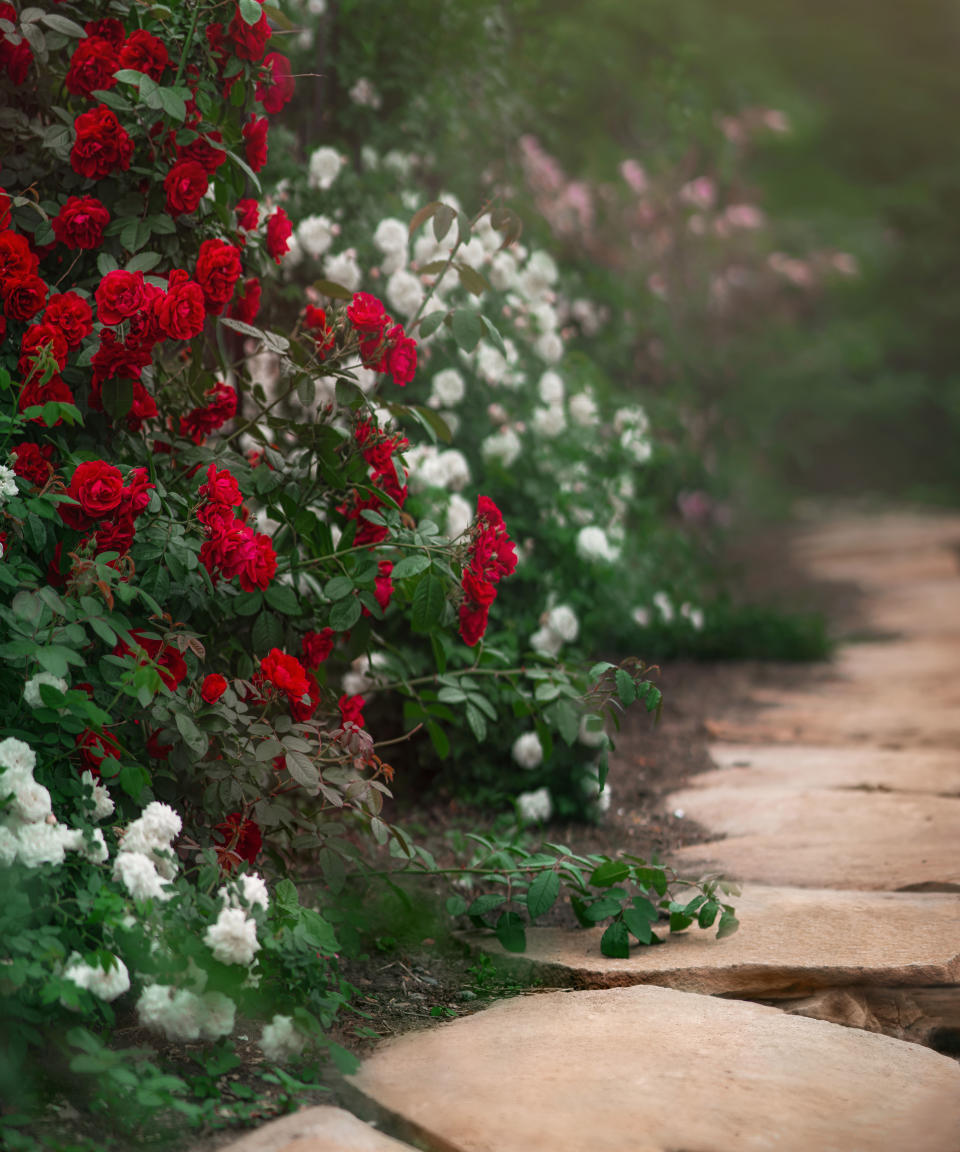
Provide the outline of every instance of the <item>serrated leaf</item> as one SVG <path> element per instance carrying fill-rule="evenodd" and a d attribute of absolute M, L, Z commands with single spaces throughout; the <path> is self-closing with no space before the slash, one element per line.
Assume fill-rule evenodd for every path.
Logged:
<path fill-rule="evenodd" d="M 302 786 L 312 795 L 317 793 L 320 780 L 318 771 L 314 763 L 305 754 L 294 751 L 287 751 L 285 757 L 287 771 L 293 780 Z"/>
<path fill-rule="evenodd" d="M 439 203 L 433 214 L 433 231 L 435 239 L 438 243 L 442 241 L 449 231 L 456 218 L 456 210 L 447 204 Z"/>
<path fill-rule="evenodd" d="M 483 328 L 479 313 L 474 310 L 461 308 L 454 311 L 451 322 L 453 334 L 458 346 L 466 352 L 474 351 L 483 334 Z"/>
<path fill-rule="evenodd" d="M 439 310 L 430 313 L 419 321 L 419 335 L 423 338 L 429 337 L 438 329 L 445 319 L 448 314 L 446 311 Z"/>
<path fill-rule="evenodd" d="M 503 948 L 507 951 L 515 953 L 523 953 L 526 949 L 526 938 L 524 922 L 520 916 L 515 913 L 507 911 L 501 914 L 494 929 L 497 938 Z"/>
<path fill-rule="evenodd" d="M 619 667 L 615 674 L 615 680 L 620 700 L 625 707 L 631 705 L 636 699 L 636 687 L 633 679 L 627 671 Z"/>
<path fill-rule="evenodd" d="M 431 573 L 426 573 L 417 583 L 411 605 L 411 623 L 414 630 L 420 632 L 429 631 L 441 622 L 445 601 L 445 591 L 443 582 Z"/>
<path fill-rule="evenodd" d="M 491 341 L 501 354 L 505 357 L 507 356 L 507 349 L 505 343 L 501 334 L 494 324 L 484 315 L 481 314 L 481 320 Z"/>
<path fill-rule="evenodd" d="M 264 598 L 271 607 L 282 614 L 294 616 L 300 615 L 301 610 L 299 602 L 293 589 L 285 585 L 272 584 L 264 591 Z"/>
<path fill-rule="evenodd" d="M 427 731 L 438 758 L 445 759 L 450 755 L 450 744 L 449 739 L 443 729 L 434 721 L 427 721 L 426 724 Z"/>
<path fill-rule="evenodd" d="M 334 631 L 341 632 L 350 630 L 359 619 L 362 613 L 362 605 L 357 597 L 352 596 L 337 601 L 331 608 L 329 619 L 329 625 Z"/>
<path fill-rule="evenodd" d="M 684 930 L 690 926 L 693 922 L 693 918 L 677 911 L 670 911 L 669 927 L 671 932 L 679 932 Z"/>
<path fill-rule="evenodd" d="M 717 936 L 718 939 L 734 934 L 739 929 L 739 922 L 733 912 L 725 908 L 722 914 L 718 925 Z"/>
<path fill-rule="evenodd" d="M 238 10 L 244 22 L 249 25 L 256 25 L 260 20 L 263 14 L 262 8 L 260 4 L 257 0 L 238 0 Z"/>
<path fill-rule="evenodd" d="M 532 921 L 547 912 L 555 903 L 560 891 L 560 878 L 558 872 L 551 870 L 545 870 L 537 875 L 531 883 L 526 895 L 526 900 L 528 912 Z"/>
<path fill-rule="evenodd" d="M 719 904 L 714 901 L 708 900 L 700 907 L 697 919 L 699 928 L 705 929 L 710 928 L 713 924 L 720 910 Z"/>
<path fill-rule="evenodd" d="M 332 601 L 340 600 L 351 594 L 355 586 L 353 580 L 349 577 L 340 575 L 333 577 L 325 583 L 323 591 L 325 596 Z"/>
<path fill-rule="evenodd" d="M 467 698 L 465 692 L 456 687 L 444 686 L 439 691 L 437 695 L 438 702 L 454 704 L 463 703 Z"/>
<path fill-rule="evenodd" d="M 622 914 L 623 921 L 631 933 L 643 944 L 649 945 L 653 939 L 653 934 L 651 920 L 636 909 L 628 907 L 623 909 Z"/>
<path fill-rule="evenodd" d="M 412 236 L 415 231 L 419 227 L 432 217 L 440 205 L 440 201 L 432 201 L 418 210 L 411 219 L 409 226 L 408 235 Z"/>
<path fill-rule="evenodd" d="M 86 34 L 82 26 L 67 17 L 53 13 L 44 13 L 38 20 L 52 29 L 66 36 L 76 38 L 84 38 Z"/>
<path fill-rule="evenodd" d="M 324 279 L 318 279 L 313 282 L 314 289 L 330 299 L 335 299 L 352 300 L 354 293 L 349 289 L 338 283 Z"/>
<path fill-rule="evenodd" d="M 609 958 L 625 959 L 629 957 L 630 946 L 627 925 L 621 920 L 614 920 L 606 929 L 601 938 L 600 946 L 602 954 Z"/>
<path fill-rule="evenodd" d="M 416 553 L 405 557 L 395 564 L 391 573 L 391 577 L 394 581 L 417 575 L 423 572 L 431 566 L 430 558 L 422 553 Z"/>
<path fill-rule="evenodd" d="M 630 867 L 625 861 L 609 860 L 596 867 L 589 878 L 588 883 L 596 887 L 609 887 L 622 882 L 630 876 Z"/>
<path fill-rule="evenodd" d="M 471 294 L 479 296 L 490 290 L 491 286 L 484 276 L 468 265 L 456 260 L 455 265 L 461 285 Z"/>
<path fill-rule="evenodd" d="M 501 894 L 484 894 L 474 899 L 466 910 L 467 914 L 473 917 L 481 917 L 500 906 L 506 901 L 506 897 Z"/>
<path fill-rule="evenodd" d="M 263 595 L 261 591 L 257 590 L 250 592 L 243 592 L 232 599 L 230 603 L 233 611 L 238 615 L 243 616 L 253 615 L 261 609 L 263 602 Z"/>
<path fill-rule="evenodd" d="M 282 626 L 278 618 L 270 612 L 263 611 L 255 620 L 251 632 L 251 640 L 255 652 L 267 652 L 273 648 L 282 646 L 283 638 Z"/>
<path fill-rule="evenodd" d="M 478 743 L 482 743 L 486 739 L 487 731 L 487 725 L 485 717 L 472 701 L 468 701 L 466 705 L 465 713 L 468 724 L 474 736 Z"/>

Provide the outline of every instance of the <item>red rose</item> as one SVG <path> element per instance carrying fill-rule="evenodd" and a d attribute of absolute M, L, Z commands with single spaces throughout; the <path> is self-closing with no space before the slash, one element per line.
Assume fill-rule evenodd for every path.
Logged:
<path fill-rule="evenodd" d="M 101 765 L 105 759 L 110 758 L 119 759 L 121 751 L 119 746 L 112 736 L 105 732 L 99 734 L 90 729 L 86 729 L 75 737 L 75 746 L 79 752 L 84 769 L 91 771 L 95 778 L 99 778 Z"/>
<path fill-rule="evenodd" d="M 292 231 L 292 224 L 283 208 L 277 207 L 267 221 L 266 241 L 267 251 L 279 265 L 283 255 L 287 252 Z"/>
<path fill-rule="evenodd" d="M 121 494 L 121 502 L 119 515 L 128 516 L 135 518 L 140 516 L 150 503 L 150 491 L 156 487 L 148 478 L 149 474 L 146 468 L 141 467 L 133 469 L 128 475 L 126 484 Z"/>
<path fill-rule="evenodd" d="M 304 635 L 301 642 L 301 648 L 303 659 L 307 667 L 313 668 L 324 662 L 330 655 L 333 649 L 335 641 L 335 632 L 329 627 L 319 632 L 309 632 Z"/>
<path fill-rule="evenodd" d="M 256 86 L 255 95 L 268 114 L 277 114 L 293 98 L 295 88 L 288 59 L 279 53 L 269 53 L 263 61 L 264 69 Z"/>
<path fill-rule="evenodd" d="M 117 19 L 108 17 L 85 23 L 84 28 L 89 37 L 99 37 L 109 41 L 119 49 L 123 45 L 125 37 L 125 30 L 122 22 Z"/>
<path fill-rule="evenodd" d="M 18 279 L 9 279 L 4 282 L 2 288 L 3 306 L 8 319 L 23 321 L 28 320 L 42 310 L 46 302 L 47 286 L 44 281 L 35 275 L 31 275 Z"/>
<path fill-rule="evenodd" d="M 462 576 L 462 586 L 466 600 L 475 605 L 488 607 L 496 599 L 497 591 L 495 585 L 478 575 L 470 569 L 466 569 Z"/>
<path fill-rule="evenodd" d="M 125 172 L 129 167 L 135 144 L 120 124 L 114 112 L 103 105 L 98 105 L 95 109 L 79 115 L 75 121 L 76 138 L 70 156 L 71 165 L 78 174 L 89 179 L 100 179 L 119 169 Z"/>
<path fill-rule="evenodd" d="M 151 758 L 164 761 L 168 759 L 171 749 L 171 745 L 167 743 L 161 743 L 161 736 L 165 734 L 159 729 L 150 734 L 146 742 L 146 749 L 148 754 Z"/>
<path fill-rule="evenodd" d="M 9 229 L 11 221 L 11 201 L 9 196 L 3 188 L 0 188 L 0 230 L 5 230 Z"/>
<path fill-rule="evenodd" d="M 169 56 L 165 45 L 156 37 L 144 30 L 137 30 L 130 35 L 121 49 L 119 57 L 119 68 L 135 70 L 146 74 L 156 81 L 160 80 L 165 69 L 169 63 Z"/>
<path fill-rule="evenodd" d="M 166 211 L 172 216 L 193 213 L 201 201 L 209 186 L 207 174 L 202 165 L 194 160 L 177 162 L 167 173 L 163 184 L 166 195 Z"/>
<path fill-rule="evenodd" d="M 118 468 L 101 460 L 80 463 L 75 470 L 66 494 L 77 500 L 84 515 L 93 520 L 101 518 L 120 506 L 122 490 L 124 486 L 122 475 Z M 73 507 L 66 504 L 59 507 Z"/>
<path fill-rule="evenodd" d="M 53 230 L 58 241 L 71 249 L 93 249 L 99 247 L 103 240 L 103 232 L 111 217 L 109 212 L 98 198 L 90 196 L 70 196 L 52 223 Z"/>
<path fill-rule="evenodd" d="M 33 58 L 32 52 L 27 42 L 23 39 L 19 44 L 14 44 L 7 40 L 0 33 L 0 66 L 5 69 L 13 85 L 19 86 L 25 83 Z M 12 22 L 16 23 L 17 19 L 15 11 L 12 15 Z"/>
<path fill-rule="evenodd" d="M 259 224 L 259 204 L 255 199 L 245 198 L 238 201 L 235 210 L 238 227 L 246 231 L 256 230 Z"/>
<path fill-rule="evenodd" d="M 115 520 L 105 521 L 99 525 L 95 533 L 95 554 L 100 554 L 106 552 L 116 552 L 121 556 L 125 556 L 132 545 L 135 535 L 135 527 L 133 521 L 128 517 L 122 517 Z"/>
<path fill-rule="evenodd" d="M 234 246 L 222 240 L 205 240 L 200 246 L 195 276 L 202 290 L 207 309 L 211 313 L 218 314 L 229 300 L 243 271 L 239 252 Z"/>
<path fill-rule="evenodd" d="M 29 407 L 40 406 L 52 401 L 74 404 L 74 396 L 70 388 L 59 375 L 55 375 L 42 385 L 36 380 L 25 383 L 21 390 L 17 409 L 23 414 Z M 31 417 L 32 422 L 43 422 L 41 417 Z M 63 421 L 58 419 L 54 426 L 60 425 Z"/>
<path fill-rule="evenodd" d="M 92 358 L 91 365 L 93 369 L 92 389 L 90 400 L 91 406 L 100 411 L 99 394 L 101 385 L 106 379 L 117 378 L 139 380 L 142 370 L 153 362 L 151 353 L 120 342 L 114 333 L 108 330 L 101 330 L 99 348 Z"/>
<path fill-rule="evenodd" d="M 363 728 L 365 724 L 362 710 L 365 702 L 361 695 L 350 696 L 344 695 L 339 696 L 338 705 L 341 716 L 341 725 L 344 726 L 348 723 L 353 723 L 359 728 Z"/>
<path fill-rule="evenodd" d="M 181 269 L 175 269 L 170 274 L 167 292 L 156 298 L 153 311 L 159 328 L 167 338 L 178 340 L 191 339 L 202 331 L 206 317 L 206 307 L 202 288 Z"/>
<path fill-rule="evenodd" d="M 244 817 L 241 812 L 233 812 L 222 822 L 214 827 L 214 831 L 219 837 L 218 851 L 222 868 L 228 872 L 234 863 L 229 858 L 230 853 L 251 864 L 254 863 L 262 847 L 262 832 L 254 821 Z"/>
<path fill-rule="evenodd" d="M 268 655 L 261 660 L 260 670 L 266 678 L 280 690 L 290 696 L 298 699 L 307 694 L 309 687 L 305 668 L 295 657 L 287 655 L 277 648 L 273 648 Z"/>
<path fill-rule="evenodd" d="M 254 172 L 259 172 L 267 162 L 269 121 L 264 117 L 251 116 L 250 120 L 244 125 L 242 133 L 245 144 L 245 157 L 248 164 Z"/>
<path fill-rule="evenodd" d="M 36 487 L 41 488 L 45 486 L 54 471 L 49 459 L 53 453 L 53 445 L 42 446 L 29 442 L 24 442 L 11 448 L 12 463 L 15 474 L 23 478 Z"/>
<path fill-rule="evenodd" d="M 86 300 L 73 292 L 66 292 L 50 298 L 41 321 L 58 329 L 67 343 L 68 348 L 76 349 L 93 330 L 93 319 L 92 310 Z"/>
<path fill-rule="evenodd" d="M 138 664 L 152 662 L 157 665 L 157 670 L 163 683 L 173 692 L 187 675 L 187 665 L 178 649 L 171 645 L 164 644 L 160 639 L 147 636 L 140 630 L 130 630 L 130 636 L 136 646 L 134 653 Z M 121 641 L 114 649 L 114 655 L 122 656 L 131 654 L 131 649 Z"/>
<path fill-rule="evenodd" d="M 465 601 L 460 607 L 459 616 L 460 626 L 459 630 L 461 638 L 469 646 L 475 646 L 485 633 L 488 620 L 488 607 L 481 605 L 476 605 Z"/>
<path fill-rule="evenodd" d="M 395 385 L 404 386 L 413 380 L 417 364 L 417 349 L 415 340 L 405 335 L 402 326 L 398 325 L 387 332 L 388 344 L 386 355 L 386 370 L 391 376 Z"/>
<path fill-rule="evenodd" d="M 80 41 L 72 55 L 64 83 L 68 91 L 77 96 L 88 97 L 94 90 L 108 90 L 117 84 L 114 74 L 122 65 L 118 64 L 117 46 L 106 39 L 94 36 L 89 36 Z"/>
<path fill-rule="evenodd" d="M 201 687 L 201 695 L 204 701 L 209 704 L 215 703 L 223 694 L 227 687 L 227 680 L 221 674 L 211 673 L 206 676 Z"/>
<path fill-rule="evenodd" d="M 181 419 L 179 435 L 191 438 L 197 444 L 201 444 L 206 436 L 222 426 L 236 415 L 237 407 L 237 392 L 223 381 L 219 381 L 205 394 L 208 399 L 207 405 L 194 409 Z"/>
<path fill-rule="evenodd" d="M 26 237 L 8 230 L 0 233 L 0 285 L 12 279 L 22 279 L 35 274 L 39 265 L 39 258 L 31 249 Z"/>
<path fill-rule="evenodd" d="M 256 24 L 250 25 L 242 18 L 238 4 L 227 30 L 227 35 L 234 45 L 234 51 L 239 58 L 250 61 L 259 61 L 263 56 L 266 46 L 272 34 L 266 15 L 262 14 Z"/>
<path fill-rule="evenodd" d="M 43 360 L 41 353 L 45 350 L 52 357 L 61 371 L 65 367 L 68 353 L 68 346 L 64 334 L 56 327 L 47 323 L 37 323 L 29 326 L 24 333 L 21 343 L 21 353 L 18 368 L 25 380 L 42 378 L 41 364 Z"/>
<path fill-rule="evenodd" d="M 255 277 L 245 279 L 241 286 L 241 291 L 236 294 L 228 311 L 228 315 L 245 323 L 252 324 L 258 314 L 261 300 L 261 288 L 260 281 Z"/>
<path fill-rule="evenodd" d="M 385 611 L 391 599 L 394 589 L 391 577 L 393 566 L 391 561 L 381 561 L 378 565 L 378 575 L 375 581 L 375 597 L 381 609 Z"/>
<path fill-rule="evenodd" d="M 95 294 L 99 320 L 105 325 L 114 326 L 119 324 L 140 312 L 146 304 L 146 293 L 142 272 L 129 272 L 117 269 L 108 273 L 97 288 Z"/>
<path fill-rule="evenodd" d="M 239 486 L 234 476 L 227 470 L 217 470 L 215 464 L 210 464 L 207 473 L 207 482 L 198 488 L 198 494 L 207 498 L 213 502 L 233 506 L 239 506 L 243 499 Z"/>
<path fill-rule="evenodd" d="M 209 141 L 215 141 L 222 144 L 222 134 L 218 131 L 211 131 L 205 136 L 200 136 L 189 144 L 178 149 L 178 159 L 182 161 L 187 160 L 194 161 L 200 164 L 209 175 L 214 174 L 219 167 L 227 161 L 227 153 L 223 147 L 217 147 Z"/>
<path fill-rule="evenodd" d="M 245 591 L 264 590 L 269 586 L 277 570 L 277 558 L 269 537 L 263 534 L 254 534 L 253 539 L 253 549 L 247 556 L 238 577 L 241 588 Z"/>
<path fill-rule="evenodd" d="M 360 332 L 366 332 L 379 334 L 387 324 L 388 320 L 383 303 L 376 297 L 366 292 L 355 293 L 350 305 L 347 309 L 347 315 L 353 327 Z"/>

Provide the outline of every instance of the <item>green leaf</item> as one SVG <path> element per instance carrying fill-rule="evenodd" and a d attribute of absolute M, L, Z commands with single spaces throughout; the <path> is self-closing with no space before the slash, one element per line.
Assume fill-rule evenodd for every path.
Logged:
<path fill-rule="evenodd" d="M 276 616 L 268 612 L 262 612 L 254 622 L 251 633 L 252 644 L 255 652 L 265 652 L 273 648 L 282 646 L 283 640 L 283 632 L 281 623 Z"/>
<path fill-rule="evenodd" d="M 441 702 L 454 704 L 463 703 L 467 698 L 466 693 L 460 688 L 447 685 L 441 688 L 437 694 L 437 699 Z"/>
<path fill-rule="evenodd" d="M 338 283 L 324 279 L 318 279 L 313 282 L 313 288 L 327 298 L 333 299 L 352 300 L 354 294 L 351 290 Z"/>
<path fill-rule="evenodd" d="M 327 581 L 323 588 L 324 594 L 328 599 L 335 601 L 343 599 L 351 594 L 354 588 L 354 582 L 350 577 L 344 576 L 336 576 Z"/>
<path fill-rule="evenodd" d="M 587 905 L 583 909 L 583 917 L 590 924 L 596 923 L 611 916 L 616 915 L 621 911 L 621 901 L 613 897 L 605 897 Z"/>
<path fill-rule="evenodd" d="M 441 622 L 445 600 L 444 582 L 430 572 L 419 580 L 414 593 L 411 609 L 411 623 L 415 632 L 428 632 Z"/>
<path fill-rule="evenodd" d="M 616 667 L 612 663 L 605 661 L 600 661 L 592 666 L 588 674 L 589 680 L 597 680 L 605 672 Z"/>
<path fill-rule="evenodd" d="M 198 755 L 202 755 L 207 751 L 208 739 L 197 727 L 190 716 L 183 712 L 177 712 L 174 717 L 177 728 L 188 747 Z"/>
<path fill-rule="evenodd" d="M 461 308 L 454 311 L 452 318 L 452 328 L 454 337 L 459 347 L 467 352 L 472 352 L 476 347 L 483 334 L 483 329 L 479 313 L 474 310 Z"/>
<path fill-rule="evenodd" d="M 362 607 L 359 598 L 351 596 L 337 601 L 330 610 L 329 625 L 334 631 L 343 632 L 352 628 L 361 617 Z"/>
<path fill-rule="evenodd" d="M 272 584 L 265 590 L 264 597 L 267 603 L 278 612 L 286 615 L 295 616 L 300 615 L 301 611 L 300 605 L 294 590 L 287 585 Z"/>
<path fill-rule="evenodd" d="M 449 739 L 443 729 L 435 721 L 426 721 L 426 727 L 435 751 L 437 755 L 440 759 L 446 759 L 450 753 L 450 744 Z"/>
<path fill-rule="evenodd" d="M 615 678 L 618 692 L 621 702 L 624 706 L 630 706 L 636 699 L 636 686 L 633 679 L 627 671 L 623 669 L 616 669 Z"/>
<path fill-rule="evenodd" d="M 164 112 L 173 119 L 182 122 L 186 117 L 186 102 L 178 93 L 169 88 L 161 88 L 158 92 L 160 104 Z"/>
<path fill-rule="evenodd" d="M 491 286 L 485 277 L 470 266 L 459 261 L 455 261 L 458 277 L 462 286 L 470 293 L 478 296 L 489 290 Z"/>
<path fill-rule="evenodd" d="M 440 310 L 429 313 L 419 321 L 419 333 L 420 337 L 425 338 L 433 334 L 440 326 L 448 314 L 446 311 Z"/>
<path fill-rule="evenodd" d="M 430 219 L 441 205 L 439 201 L 432 201 L 418 210 L 414 215 L 410 222 L 408 235 L 412 236 L 416 229 Z"/>
<path fill-rule="evenodd" d="M 502 905 L 506 900 L 506 896 L 501 894 L 484 894 L 474 899 L 466 910 L 468 915 L 479 918 Z"/>
<path fill-rule="evenodd" d="M 446 899 L 445 908 L 448 914 L 452 917 L 458 917 L 466 913 L 468 906 L 466 901 L 460 895 L 454 895 Z"/>
<path fill-rule="evenodd" d="M 653 941 L 652 921 L 641 912 L 634 908 L 627 907 L 623 909 L 622 914 L 623 921 L 629 930 L 642 944 L 649 945 Z"/>
<path fill-rule="evenodd" d="M 472 701 L 468 701 L 466 705 L 465 715 L 469 726 L 474 736 L 478 743 L 482 743 L 486 739 L 487 731 L 487 724 L 483 715 Z"/>
<path fill-rule="evenodd" d="M 707 900 L 701 907 L 698 914 L 697 921 L 700 928 L 705 929 L 710 928 L 713 924 L 720 910 L 719 904 L 715 901 Z"/>
<path fill-rule="evenodd" d="M 53 13 L 45 13 L 38 19 L 52 29 L 66 36 L 76 38 L 84 38 L 86 34 L 82 26 L 67 17 Z"/>
<path fill-rule="evenodd" d="M 456 218 L 456 211 L 450 206 L 440 202 L 433 213 L 433 230 L 435 238 L 439 243 L 445 237 Z"/>
<path fill-rule="evenodd" d="M 725 907 L 718 924 L 717 937 L 719 939 L 733 934 L 739 929 L 739 922 L 731 909 Z"/>
<path fill-rule="evenodd" d="M 679 932 L 684 930 L 690 926 L 693 922 L 693 918 L 685 915 L 682 912 L 670 911 L 669 927 L 671 932 Z"/>
<path fill-rule="evenodd" d="M 129 260 L 124 269 L 129 272 L 137 272 L 135 271 L 147 272 L 151 270 L 160 262 L 162 258 L 160 254 L 154 251 L 148 251 L 144 252 L 140 252 Z"/>
<path fill-rule="evenodd" d="M 236 614 L 242 616 L 250 616 L 255 614 L 261 609 L 263 602 L 263 595 L 261 591 L 257 590 L 250 592 L 243 592 L 233 598 L 229 603 Z"/>
<path fill-rule="evenodd" d="M 249 25 L 256 25 L 260 20 L 263 14 L 261 4 L 254 0 L 238 0 L 238 9 L 243 21 Z"/>
<path fill-rule="evenodd" d="M 526 951 L 526 940 L 524 920 L 514 912 L 504 911 L 499 918 L 494 930 L 498 940 L 503 948 L 509 952 L 520 953 Z"/>
<path fill-rule="evenodd" d="M 431 566 L 430 558 L 422 553 L 416 553 L 405 557 L 395 564 L 391 573 L 391 578 L 395 581 L 419 574 Z"/>
<path fill-rule="evenodd" d="M 625 861 L 609 860 L 598 866 L 589 877 L 588 884 L 597 887 L 609 887 L 619 883 L 628 878 L 630 873 L 629 865 Z"/>
<path fill-rule="evenodd" d="M 602 954 L 609 958 L 625 959 L 629 957 L 630 946 L 627 926 L 623 921 L 618 919 L 610 923 L 602 935 L 600 945 Z"/>
<path fill-rule="evenodd" d="M 494 325 L 486 316 L 481 314 L 481 320 L 489 338 L 496 348 L 505 358 L 507 355 L 507 350 L 502 336 L 499 331 Z"/>
<path fill-rule="evenodd" d="M 559 894 L 560 886 L 560 878 L 558 872 L 551 870 L 545 870 L 537 875 L 531 883 L 526 895 L 526 900 L 528 912 L 532 921 L 544 914 L 553 906 Z"/>

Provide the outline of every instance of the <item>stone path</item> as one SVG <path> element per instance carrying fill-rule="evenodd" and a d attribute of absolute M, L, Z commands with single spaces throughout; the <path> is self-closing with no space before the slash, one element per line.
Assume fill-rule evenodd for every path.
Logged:
<path fill-rule="evenodd" d="M 960 1063 L 933 1049 L 960 1049 L 960 517 L 900 514 L 827 523 L 801 537 L 797 551 L 815 579 L 855 582 L 864 590 L 865 627 L 874 640 L 845 646 L 830 667 L 811 668 L 800 690 L 756 689 L 748 718 L 716 717 L 711 726 L 715 767 L 667 800 L 709 831 L 709 841 L 677 851 L 673 864 L 689 874 L 714 869 L 745 882 L 740 933 L 721 941 L 695 930 L 616 962 L 599 954 L 599 931 L 532 930 L 523 963 L 549 986 L 572 989 L 517 998 L 427 1032 L 410 1033 L 378 1049 L 353 1080 L 357 1112 L 378 1116 L 396 1136 L 432 1152 L 897 1152 L 960 1152 Z M 303 1130 L 273 1138 L 270 1124 L 228 1152 L 324 1152 L 404 1147 L 364 1125 L 348 1129 L 337 1110 L 309 1110 L 285 1121 Z M 495 941 L 484 936 L 476 944 L 508 961 Z"/>

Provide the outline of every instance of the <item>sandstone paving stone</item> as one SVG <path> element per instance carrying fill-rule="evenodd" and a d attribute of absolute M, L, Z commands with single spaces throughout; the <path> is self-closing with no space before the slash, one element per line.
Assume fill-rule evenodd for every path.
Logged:
<path fill-rule="evenodd" d="M 960 1010 L 960 899 L 955 894 L 864 892 L 750 886 L 732 900 L 741 926 L 737 934 L 717 940 L 715 932 L 692 929 L 665 937 L 663 946 L 634 948 L 627 959 L 604 958 L 599 947 L 603 928 L 532 927 L 527 933 L 527 949 L 522 955 L 507 953 L 492 934 L 466 932 L 463 937 L 471 946 L 542 978 L 549 985 L 599 988 L 649 983 L 699 993 L 767 997 L 776 994 L 798 997 L 813 990 L 853 986 L 949 987 Z"/>
<path fill-rule="evenodd" d="M 960 1145 L 960 1064 L 918 1045 L 778 1011 L 771 1007 L 649 986 L 594 991 L 554 992 L 512 999 L 432 1031 L 409 1034 L 389 1043 L 367 1060 L 352 1081 L 360 1092 L 387 1112 L 400 1116 L 431 1150 L 447 1152 L 852 1152 L 956 1152 Z"/>
<path fill-rule="evenodd" d="M 698 789 L 720 786 L 774 787 L 799 789 L 804 787 L 870 791 L 874 790 L 920 792 L 936 795 L 960 797 L 960 750 L 934 749 L 879 748 L 868 745 L 849 746 L 763 745 L 716 743 L 707 750 L 717 768 L 690 778 L 689 786 Z"/>
<path fill-rule="evenodd" d="M 412 1152 L 411 1146 L 386 1135 L 346 1110 L 336 1107 L 324 1105 L 307 1108 L 293 1114 L 268 1123 L 224 1147 L 217 1152 Z"/>
<path fill-rule="evenodd" d="M 688 789 L 671 794 L 665 801 L 669 809 L 682 811 L 718 839 L 677 849 L 670 860 L 683 874 L 715 869 L 731 879 L 774 885 L 873 890 L 897 890 L 935 885 L 960 885 L 960 799 L 914 793 L 863 792 L 808 788 L 751 787 L 732 785 Z"/>

